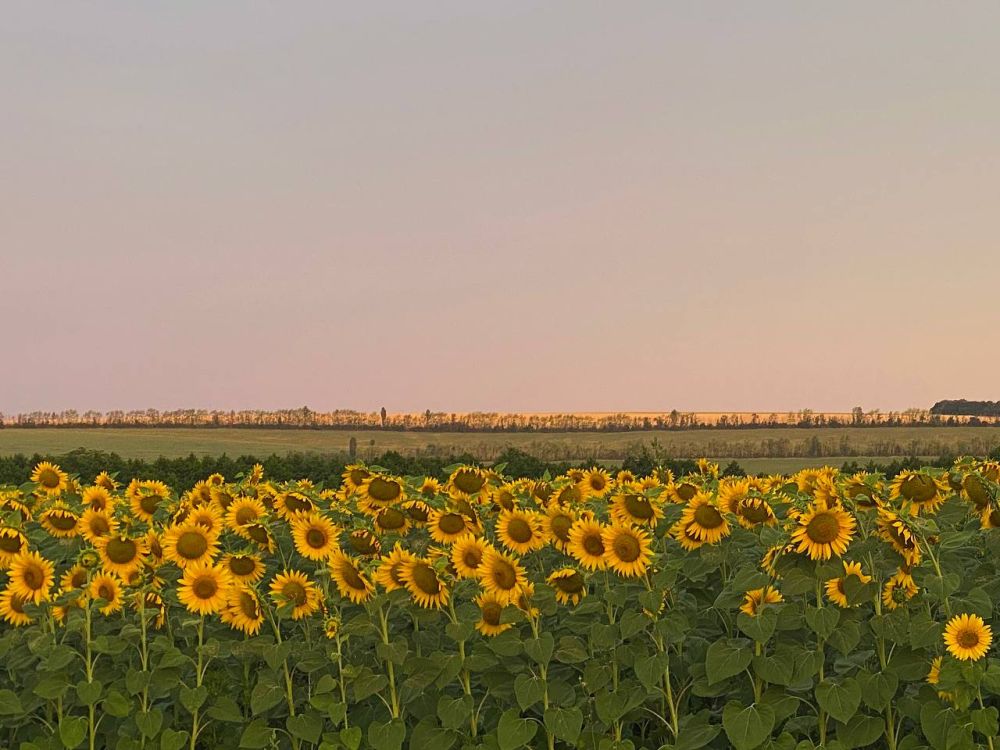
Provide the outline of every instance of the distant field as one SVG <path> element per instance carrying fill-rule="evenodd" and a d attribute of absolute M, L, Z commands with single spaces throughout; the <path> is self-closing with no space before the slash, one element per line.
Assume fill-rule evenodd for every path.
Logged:
<path fill-rule="evenodd" d="M 611 433 L 585 432 L 541 433 L 463 433 L 217 428 L 10 428 L 0 429 L 0 455 L 19 453 L 61 454 L 80 447 L 118 453 L 124 457 L 146 458 L 225 454 L 262 456 L 298 451 L 338 454 L 347 452 L 351 437 L 356 438 L 359 457 L 369 457 L 391 450 L 410 455 L 452 455 L 467 452 L 483 460 L 491 460 L 508 447 L 516 447 L 548 460 L 618 460 L 644 446 L 652 448 L 659 456 L 683 458 L 706 456 L 722 460 L 736 459 L 747 468 L 762 471 L 779 471 L 826 463 L 841 464 L 844 460 L 916 455 L 934 457 L 945 453 L 982 455 L 1000 446 L 1000 427 L 959 427 L 798 428 L 726 429 Z"/>

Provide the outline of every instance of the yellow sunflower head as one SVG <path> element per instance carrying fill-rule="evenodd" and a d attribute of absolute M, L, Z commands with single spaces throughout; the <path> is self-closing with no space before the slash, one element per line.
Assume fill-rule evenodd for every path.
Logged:
<path fill-rule="evenodd" d="M 714 544 L 730 534 L 730 525 L 722 511 L 717 507 L 708 494 L 699 491 L 687 504 L 682 514 L 679 523 L 685 528 L 685 534 L 707 544 Z"/>
<path fill-rule="evenodd" d="M 563 604 L 574 605 L 578 604 L 586 594 L 586 587 L 585 580 L 582 574 L 574 568 L 562 568 L 549 575 L 546 581 L 554 590 L 557 601 Z"/>
<path fill-rule="evenodd" d="M 341 596 L 356 604 L 361 604 L 371 599 L 375 592 L 375 588 L 362 571 L 357 561 L 345 554 L 338 552 L 333 555 L 329 562 L 330 572 Z"/>
<path fill-rule="evenodd" d="M 539 549 L 545 545 L 545 536 L 542 530 L 542 516 L 536 512 L 519 510 L 508 511 L 504 510 L 498 516 L 496 526 L 497 539 L 509 550 L 518 554 L 524 554 Z"/>
<path fill-rule="evenodd" d="M 305 558 L 316 561 L 326 560 L 339 549 L 339 535 L 341 530 L 331 521 L 320 513 L 315 512 L 307 514 L 300 514 L 292 520 L 292 536 L 296 550 Z"/>
<path fill-rule="evenodd" d="M 400 570 L 400 577 L 416 604 L 421 607 L 429 609 L 437 609 L 447 603 L 449 596 L 449 590 L 438 574 L 431 562 L 425 559 L 415 558 L 402 564 Z"/>
<path fill-rule="evenodd" d="M 776 604 L 784 601 L 780 592 L 771 586 L 766 586 L 760 589 L 751 590 L 746 592 L 744 602 L 740 609 L 740 611 L 752 617 L 758 616 L 763 608 L 768 604 Z"/>
<path fill-rule="evenodd" d="M 219 613 L 225 605 L 233 581 L 225 566 L 213 564 L 207 560 L 186 564 L 178 589 L 178 599 L 193 613 L 202 615 Z"/>
<path fill-rule="evenodd" d="M 471 534 L 466 534 L 458 539 L 452 546 L 450 558 L 458 576 L 465 578 L 477 578 L 485 554 L 489 546 L 484 540 Z"/>
<path fill-rule="evenodd" d="M 8 572 L 8 587 L 24 601 L 36 604 L 49 599 L 52 586 L 54 582 L 54 567 L 52 563 L 36 552 L 24 551 L 12 558 Z"/>
<path fill-rule="evenodd" d="M 213 560 L 218 552 L 218 537 L 200 525 L 188 522 L 171 526 L 164 534 L 162 544 L 164 557 L 173 562 L 180 568 L 184 568 L 192 564 L 209 562 Z"/>
<path fill-rule="evenodd" d="M 640 577 L 648 570 L 651 560 L 651 538 L 647 531 L 637 527 L 614 524 L 605 528 L 602 533 L 606 564 L 610 568 L 623 577 Z"/>
<path fill-rule="evenodd" d="M 603 534 L 604 526 L 593 519 L 581 518 L 574 523 L 570 530 L 567 552 L 588 570 L 604 569 L 607 565 L 606 548 Z"/>
<path fill-rule="evenodd" d="M 962 614 L 954 617 L 947 623 L 943 636 L 944 642 L 949 653 L 957 659 L 964 661 L 969 660 L 976 661 L 985 656 L 992 642 L 992 633 L 990 628 L 979 615 L 971 614 Z"/>
<path fill-rule="evenodd" d="M 797 525 L 792 534 L 792 542 L 796 544 L 798 552 L 807 554 L 812 560 L 829 560 L 833 555 L 840 556 L 844 554 L 853 538 L 856 522 L 854 518 L 838 504 L 829 507 L 822 503 L 812 503 L 807 511 L 797 519 Z"/>
<path fill-rule="evenodd" d="M 512 623 L 502 621 L 503 613 L 508 603 L 489 592 L 485 592 L 474 600 L 480 609 L 480 619 L 475 625 L 476 629 L 485 636 L 490 637 L 499 635 L 512 627 Z"/>
<path fill-rule="evenodd" d="M 484 590 L 492 594 L 496 600 L 505 604 L 515 603 L 519 594 L 519 589 L 528 583 L 526 572 L 516 558 L 491 548 L 486 550 L 479 571 L 480 582 Z"/>
<path fill-rule="evenodd" d="M 36 465 L 31 476 L 31 481 L 37 484 L 40 491 L 49 495 L 58 495 L 68 488 L 68 475 L 57 465 L 53 463 L 43 461 Z"/>

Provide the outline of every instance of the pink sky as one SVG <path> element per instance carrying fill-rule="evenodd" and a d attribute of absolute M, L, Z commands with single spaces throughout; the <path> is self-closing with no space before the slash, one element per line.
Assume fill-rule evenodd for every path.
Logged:
<path fill-rule="evenodd" d="M 0 412 L 45 409 L 310 407 L 409 410 L 838 410 L 926 406 L 943 397 L 1000 398 L 998 223 L 1000 219 L 1000 5 L 990 2 L 772 3 L 454 3 L 389 4 L 17 3 L 7 8 L 0 32 L 0 332 Z"/>

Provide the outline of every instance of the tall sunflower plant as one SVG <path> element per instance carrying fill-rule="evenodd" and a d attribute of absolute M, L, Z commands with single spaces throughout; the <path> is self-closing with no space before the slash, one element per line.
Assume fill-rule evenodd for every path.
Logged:
<path fill-rule="evenodd" d="M 232 480 L 214 474 L 184 492 L 148 478 L 72 477 L 51 461 L 38 464 L 27 483 L 0 491 L 0 746 L 29 750 L 56 748 L 296 748 L 398 750 L 405 748 L 583 748 L 594 750 L 693 748 L 887 748 L 901 750 L 995 747 L 1000 701 L 1000 664 L 992 647 L 993 605 L 1000 597 L 1000 465 L 966 456 L 947 470 L 906 471 L 894 477 L 811 468 L 790 476 L 726 477 L 707 459 L 688 477 L 658 469 L 644 477 L 593 466 L 541 478 L 507 477 L 503 467 L 452 466 L 440 477 L 397 477 L 379 466 L 348 465 L 338 487 L 268 480 L 260 466 Z"/>

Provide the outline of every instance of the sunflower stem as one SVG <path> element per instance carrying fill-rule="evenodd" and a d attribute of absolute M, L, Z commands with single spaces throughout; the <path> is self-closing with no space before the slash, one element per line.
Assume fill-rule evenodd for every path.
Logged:
<path fill-rule="evenodd" d="M 203 674 L 204 615 L 200 615 L 197 632 L 198 638 L 196 668 L 196 689 L 201 687 Z M 199 728 L 199 711 L 200 707 L 196 707 L 192 714 L 192 727 L 189 746 L 191 750 L 195 750 Z"/>
<path fill-rule="evenodd" d="M 399 718 L 400 712 L 395 677 L 395 672 L 393 663 L 391 658 L 386 658 L 385 662 L 390 691 L 390 712 L 393 719 Z M 382 642 L 385 646 L 389 647 L 388 618 L 387 612 L 380 604 L 378 610 Z"/>
<path fill-rule="evenodd" d="M 86 661 L 86 678 L 88 686 L 93 683 L 93 671 L 94 663 L 92 653 L 92 603 L 88 601 L 85 610 L 85 639 Z M 96 737 L 95 712 L 95 703 L 91 702 L 88 707 L 88 743 L 89 750 L 94 750 Z"/>

